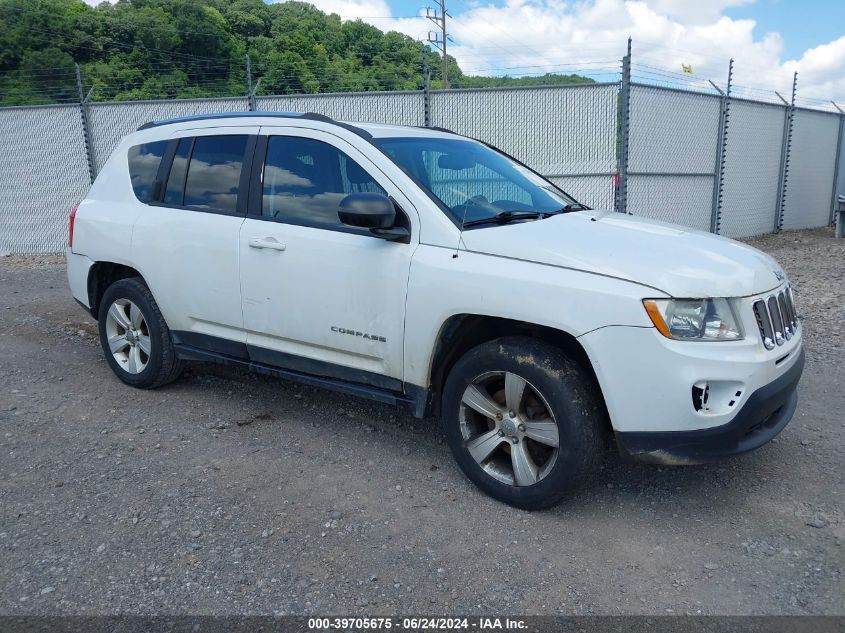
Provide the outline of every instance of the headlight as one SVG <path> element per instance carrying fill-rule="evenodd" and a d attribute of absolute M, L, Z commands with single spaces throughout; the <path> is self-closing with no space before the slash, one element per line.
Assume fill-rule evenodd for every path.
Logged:
<path fill-rule="evenodd" d="M 644 306 L 651 320 L 660 333 L 670 339 L 697 341 L 718 341 L 739 340 L 743 338 L 743 333 L 729 300 L 724 297 L 714 299 L 653 299 L 643 300 Z"/>

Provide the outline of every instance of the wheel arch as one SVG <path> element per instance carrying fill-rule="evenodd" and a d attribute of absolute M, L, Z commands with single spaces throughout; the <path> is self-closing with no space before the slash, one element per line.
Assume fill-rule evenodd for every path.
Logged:
<path fill-rule="evenodd" d="M 106 261 L 97 261 L 90 268 L 88 272 L 87 289 L 91 314 L 96 319 L 98 318 L 100 303 L 107 288 L 117 281 L 128 278 L 139 277 L 143 280 L 141 273 L 133 267 L 123 264 Z"/>
<path fill-rule="evenodd" d="M 444 383 L 452 367 L 469 349 L 486 342 L 505 336 L 524 336 L 538 339 L 562 350 L 586 371 L 596 390 L 606 411 L 606 403 L 592 363 L 586 351 L 575 336 L 563 330 L 524 321 L 478 314 L 457 314 L 450 317 L 442 324 L 434 345 L 429 372 L 429 385 L 431 396 L 429 408 L 432 415 L 439 415 Z"/>

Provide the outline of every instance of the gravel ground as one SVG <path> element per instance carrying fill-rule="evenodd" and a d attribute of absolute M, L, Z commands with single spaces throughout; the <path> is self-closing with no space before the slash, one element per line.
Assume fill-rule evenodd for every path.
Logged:
<path fill-rule="evenodd" d="M 188 613 L 193 614 L 346 614 L 469 613 L 564 614 L 845 614 L 843 468 L 845 244 L 821 230 L 772 235 L 750 241 L 778 258 L 792 279 L 805 324 L 808 357 L 796 417 L 776 441 L 751 455 L 705 466 L 672 468 L 630 464 L 611 454 L 601 474 L 575 498 L 550 512 L 525 513 L 491 501 L 466 481 L 453 463 L 436 420 L 418 421 L 394 408 L 223 368 L 196 364 L 178 383 L 153 392 L 130 390 L 113 377 L 98 346 L 95 324 L 68 296 L 62 259 L 4 257 L 0 266 L 0 614 Z"/>

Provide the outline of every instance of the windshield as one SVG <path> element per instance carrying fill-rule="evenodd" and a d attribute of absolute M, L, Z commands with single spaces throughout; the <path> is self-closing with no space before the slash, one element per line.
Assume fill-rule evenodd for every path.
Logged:
<path fill-rule="evenodd" d="M 498 216 L 503 212 L 518 213 L 527 212 L 554 213 L 575 202 L 552 184 L 530 170 L 502 154 L 476 141 L 468 139 L 410 137 L 378 139 L 378 143 L 403 169 L 409 173 L 437 200 L 447 209 L 457 224 L 474 223 Z"/>

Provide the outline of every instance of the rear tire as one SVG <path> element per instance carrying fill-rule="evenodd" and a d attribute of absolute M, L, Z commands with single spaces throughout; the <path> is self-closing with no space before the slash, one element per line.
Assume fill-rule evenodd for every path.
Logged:
<path fill-rule="evenodd" d="M 116 376 L 125 383 L 131 386 L 144 389 L 152 389 L 173 381 L 182 373 L 184 363 L 177 357 L 167 325 L 150 291 L 140 277 L 119 280 L 111 285 L 105 292 L 100 303 L 98 320 L 100 339 L 106 359 Z"/>
<path fill-rule="evenodd" d="M 468 351 L 452 368 L 444 386 L 442 412 L 447 440 L 459 466 L 469 479 L 490 496 L 511 505 L 527 510 L 543 509 L 558 504 L 598 466 L 603 450 L 604 407 L 588 372 L 557 348 L 528 337 L 504 337 L 482 344 Z"/>

